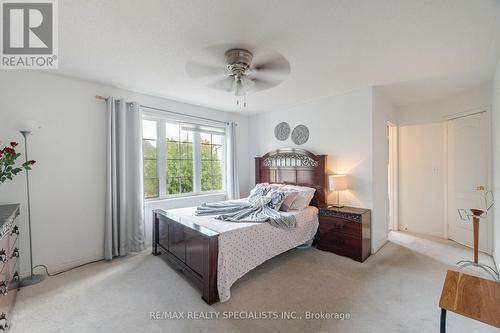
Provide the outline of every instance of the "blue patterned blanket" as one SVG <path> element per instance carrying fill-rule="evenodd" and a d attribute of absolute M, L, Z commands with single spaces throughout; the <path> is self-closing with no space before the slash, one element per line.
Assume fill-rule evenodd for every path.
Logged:
<path fill-rule="evenodd" d="M 281 215 L 278 210 L 273 209 L 273 203 L 271 197 L 261 196 L 257 195 L 257 196 L 250 197 L 248 202 L 238 201 L 227 201 L 211 203 L 205 203 L 198 207 L 194 214 L 199 216 L 210 215 L 217 215 L 215 218 L 220 220 L 232 222 L 267 222 L 276 227 L 283 228 L 292 228 L 296 227 L 296 220 L 294 215 L 287 216 Z"/>

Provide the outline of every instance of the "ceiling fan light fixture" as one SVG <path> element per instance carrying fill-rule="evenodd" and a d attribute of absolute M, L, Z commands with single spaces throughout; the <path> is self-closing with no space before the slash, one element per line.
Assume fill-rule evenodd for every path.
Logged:
<path fill-rule="evenodd" d="M 253 57 L 253 55 L 250 51 L 243 49 L 238 48 L 234 48 L 229 50 L 225 52 L 225 56 L 229 75 L 233 77 L 235 81 L 234 90 L 234 94 L 236 97 L 236 104 L 240 106 L 240 97 L 244 98 L 243 99 L 243 107 L 246 107 L 246 83 L 251 80 L 248 79 L 248 75 Z"/>
<path fill-rule="evenodd" d="M 206 77 L 212 77 L 217 80 L 207 85 L 212 88 L 232 93 L 236 98 L 236 104 L 246 107 L 246 94 L 249 92 L 256 92 L 269 89 L 281 83 L 286 75 L 290 74 L 290 64 L 282 55 L 275 51 L 259 52 L 258 56 L 254 58 L 254 54 L 247 49 L 239 48 L 227 48 L 227 43 L 222 50 L 219 46 L 207 49 L 214 55 L 220 57 L 223 51 L 225 63 L 223 68 L 220 63 L 211 62 L 213 63 L 191 61 L 186 64 L 186 70 L 189 76 L 196 79 Z M 239 103 L 242 99 L 243 103 Z"/>
<path fill-rule="evenodd" d="M 242 82 L 241 79 L 236 79 L 235 90 L 235 96 L 244 96 L 245 94 L 245 90 Z"/>
<path fill-rule="evenodd" d="M 231 49 L 225 52 L 225 55 L 228 72 L 232 75 L 241 76 L 245 75 L 250 68 L 251 63 L 253 58 L 253 54 L 249 51 L 244 49 L 234 48 L 236 49 Z"/>
<path fill-rule="evenodd" d="M 236 99 L 236 105 L 240 105 L 240 98 L 244 99 L 243 100 L 243 107 L 246 107 L 246 89 L 241 79 L 242 78 L 235 78 L 235 88 L 234 92 Z"/>

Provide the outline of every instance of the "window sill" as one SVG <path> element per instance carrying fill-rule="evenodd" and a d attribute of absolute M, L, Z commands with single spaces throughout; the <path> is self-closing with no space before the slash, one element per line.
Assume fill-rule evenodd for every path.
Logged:
<path fill-rule="evenodd" d="M 205 197 L 210 197 L 219 196 L 223 195 L 227 197 L 227 192 L 225 191 L 212 191 L 210 192 L 205 192 L 196 194 L 192 193 L 183 195 L 171 195 L 173 196 L 154 198 L 144 199 L 144 203 L 147 204 L 147 203 L 164 202 L 173 201 L 181 199 L 187 199 L 192 198 L 201 199 Z"/>

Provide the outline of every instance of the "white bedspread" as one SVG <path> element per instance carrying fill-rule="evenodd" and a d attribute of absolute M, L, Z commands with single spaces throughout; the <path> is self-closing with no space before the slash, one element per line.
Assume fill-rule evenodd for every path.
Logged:
<path fill-rule="evenodd" d="M 168 217 L 177 221 L 190 221 L 219 233 L 218 240 L 219 247 L 217 276 L 219 297 L 222 303 L 230 299 L 230 287 L 242 276 L 267 260 L 302 244 L 313 238 L 318 228 L 317 208 L 311 206 L 301 211 L 281 212 L 285 215 L 295 215 L 297 222 L 297 228 L 283 229 L 272 226 L 268 223 L 243 223 L 227 222 L 214 219 L 214 216 L 194 216 L 195 207 L 176 209 L 166 211 Z"/>

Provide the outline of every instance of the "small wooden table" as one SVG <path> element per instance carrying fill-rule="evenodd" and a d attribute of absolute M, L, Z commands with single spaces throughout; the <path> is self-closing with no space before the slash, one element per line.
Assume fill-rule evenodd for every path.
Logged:
<path fill-rule="evenodd" d="M 500 283 L 473 276 L 459 272 L 448 270 L 443 287 L 439 304 L 441 311 L 441 333 L 445 333 L 446 329 L 446 311 L 448 310 L 493 326 L 500 328 Z"/>

